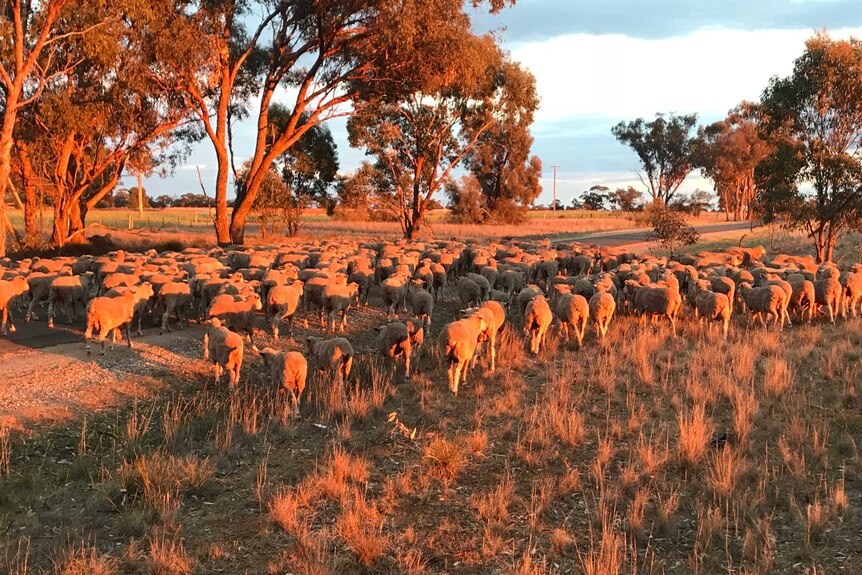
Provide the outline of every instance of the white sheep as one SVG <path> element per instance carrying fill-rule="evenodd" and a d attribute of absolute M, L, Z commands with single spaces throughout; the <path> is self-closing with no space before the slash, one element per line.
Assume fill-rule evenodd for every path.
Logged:
<path fill-rule="evenodd" d="M 312 363 L 321 374 L 328 371 L 338 384 L 343 385 L 351 371 L 354 359 L 354 349 L 348 340 L 342 337 L 327 339 L 309 336 L 306 340 L 308 354 Z"/>
<path fill-rule="evenodd" d="M 486 329 L 485 319 L 478 313 L 467 318 L 451 322 L 444 325 L 439 336 L 439 342 L 442 354 L 446 361 L 448 366 L 449 389 L 457 396 L 460 381 L 466 384 L 468 369 L 478 346 L 480 334 Z"/>
<path fill-rule="evenodd" d="M 578 294 L 566 293 L 562 293 L 557 298 L 554 311 L 559 322 L 561 330 L 565 336 L 567 342 L 570 341 L 569 329 L 573 329 L 579 348 L 582 344 L 589 315 L 589 304 L 586 298 Z"/>
<path fill-rule="evenodd" d="M 277 351 L 271 348 L 264 348 L 260 353 L 265 365 L 269 368 L 272 385 L 281 392 L 288 393 L 295 413 L 298 417 L 301 397 L 306 385 L 308 366 L 306 358 L 300 353 L 295 351 Z"/>
<path fill-rule="evenodd" d="M 324 288 L 322 296 L 323 308 L 329 319 L 329 331 L 335 331 L 336 319 L 340 315 L 339 331 L 343 331 L 347 324 L 347 313 L 352 303 L 358 303 L 358 293 L 359 285 L 356 283 L 350 283 L 346 285 L 329 285 Z"/>
<path fill-rule="evenodd" d="M 87 353 L 90 354 L 90 342 L 94 330 L 98 330 L 98 338 L 101 343 L 101 355 L 105 355 L 106 347 L 106 339 L 109 334 L 113 333 L 110 349 L 113 350 L 114 344 L 117 338 L 117 330 L 125 329 L 129 349 L 132 345 L 130 333 L 130 327 L 134 314 L 136 301 L 134 292 L 129 291 L 117 297 L 96 297 L 90 301 L 87 310 L 87 326 L 84 334 Z"/>
<path fill-rule="evenodd" d="M 9 308 L 13 300 L 21 296 L 29 290 L 29 285 L 26 279 L 22 275 L 9 280 L 0 280 L 0 312 L 2 312 L 2 322 L 0 322 L 0 331 L 3 335 L 7 335 L 7 321 L 9 326 L 9 330 L 13 333 L 17 330 L 11 320 L 11 315 L 9 312 Z"/>
<path fill-rule="evenodd" d="M 233 388 L 238 385 L 244 350 L 243 337 L 223 326 L 218 318 L 209 319 L 209 326 L 204 336 L 204 361 L 210 361 L 214 366 L 215 384 L 219 384 L 222 368 L 229 374 L 229 385 Z"/>
<path fill-rule="evenodd" d="M 282 321 L 287 320 L 288 324 L 288 335 L 292 337 L 293 325 L 293 318 L 298 308 L 303 292 L 303 282 L 297 280 L 287 286 L 275 286 L 271 288 L 267 295 L 267 308 L 274 339 L 279 340 L 279 326 Z"/>
<path fill-rule="evenodd" d="M 539 295 L 534 298 L 527 304 L 524 315 L 524 330 L 529 336 L 529 349 L 534 355 L 538 353 L 544 345 L 548 329 L 553 321 L 553 315 L 549 305 L 544 296 Z"/>
<path fill-rule="evenodd" d="M 616 301 L 611 294 L 604 292 L 597 292 L 589 299 L 589 315 L 592 317 L 597 336 L 602 341 L 604 341 L 611 320 L 616 310 Z"/>

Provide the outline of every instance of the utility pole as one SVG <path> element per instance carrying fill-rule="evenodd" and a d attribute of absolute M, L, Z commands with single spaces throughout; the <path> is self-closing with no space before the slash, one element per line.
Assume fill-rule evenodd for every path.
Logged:
<path fill-rule="evenodd" d="M 555 164 L 552 165 L 553 171 L 553 197 L 552 210 L 555 216 L 557 199 L 556 192 L 556 176 L 557 168 L 561 166 Z"/>
<path fill-rule="evenodd" d="M 138 170 L 137 175 L 138 199 L 138 207 L 139 217 L 143 219 L 143 198 L 144 190 L 142 182 L 142 172 Z"/>

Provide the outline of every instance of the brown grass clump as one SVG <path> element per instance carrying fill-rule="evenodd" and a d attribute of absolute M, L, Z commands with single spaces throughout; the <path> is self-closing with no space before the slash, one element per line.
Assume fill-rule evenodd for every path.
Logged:
<path fill-rule="evenodd" d="M 578 551 L 579 564 L 584 575 L 617 575 L 623 572 L 626 561 L 626 541 L 624 535 L 618 532 L 614 526 L 614 519 L 606 514 L 602 519 L 600 527 L 600 533 L 596 534 L 591 527 L 589 545 L 586 551 Z"/>
<path fill-rule="evenodd" d="M 498 528 L 504 528 L 509 521 L 510 515 L 509 508 L 513 501 L 514 489 L 514 484 L 509 476 L 504 481 L 497 485 L 492 491 L 482 494 L 473 495 L 472 502 L 473 506 L 476 510 L 478 518 L 490 526 Z"/>
<path fill-rule="evenodd" d="M 192 571 L 193 563 L 192 558 L 188 556 L 181 541 L 174 538 L 169 539 L 163 534 L 157 534 L 150 538 L 149 552 L 146 559 L 150 575 L 189 575 Z"/>
<path fill-rule="evenodd" d="M 54 572 L 58 575 L 116 575 L 119 571 L 119 562 L 116 558 L 99 553 L 94 546 L 82 542 L 80 547 L 74 546 L 68 549 L 61 560 L 55 564 Z"/>
<path fill-rule="evenodd" d="M 367 567 L 372 566 L 379 558 L 385 554 L 389 544 L 389 536 L 384 533 L 385 516 L 380 512 L 376 504 L 367 500 L 364 494 L 355 488 L 336 522 L 336 530 L 348 547 L 354 552 L 361 563 Z"/>
<path fill-rule="evenodd" d="M 566 554 L 575 544 L 575 540 L 569 532 L 562 528 L 555 528 L 551 534 L 551 553 L 558 556 Z"/>
<path fill-rule="evenodd" d="M 369 475 L 368 461 L 363 457 L 352 455 L 339 446 L 334 446 L 325 467 L 310 479 L 319 494 L 331 500 L 340 500 L 345 497 L 349 485 L 363 485 L 367 483 Z"/>
<path fill-rule="evenodd" d="M 712 421 L 706 416 L 704 405 L 698 403 L 690 413 L 686 414 L 680 412 L 677 417 L 679 428 L 678 452 L 684 463 L 694 464 L 701 460 L 707 451 L 713 428 Z"/>
<path fill-rule="evenodd" d="M 710 457 L 707 467 L 706 480 L 711 490 L 718 496 L 729 499 L 733 494 L 740 478 L 745 472 L 746 461 L 744 456 L 730 446 L 719 450 Z"/>
<path fill-rule="evenodd" d="M 304 524 L 300 516 L 310 514 L 309 506 L 310 500 L 310 494 L 306 488 L 302 486 L 295 488 L 280 488 L 268 503 L 269 518 L 285 531 L 292 534 L 296 534 Z"/>
<path fill-rule="evenodd" d="M 11 474 L 11 446 L 8 427 L 0 425 L 0 475 L 7 476 Z"/>
<path fill-rule="evenodd" d="M 779 356 L 771 356 L 766 358 L 763 363 L 764 375 L 763 386 L 765 391 L 773 397 L 779 397 L 794 384 L 794 373 L 786 358 Z"/>
<path fill-rule="evenodd" d="M 468 459 L 463 446 L 456 442 L 439 437 L 435 437 L 423 450 L 423 454 L 428 466 L 429 473 L 439 479 L 446 485 L 450 484 L 467 465 Z"/>

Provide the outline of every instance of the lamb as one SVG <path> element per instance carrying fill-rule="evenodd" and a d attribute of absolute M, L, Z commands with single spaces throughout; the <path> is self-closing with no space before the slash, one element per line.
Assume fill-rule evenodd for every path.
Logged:
<path fill-rule="evenodd" d="M 350 373 L 354 359 L 354 349 L 348 340 L 342 337 L 338 337 L 326 340 L 318 337 L 308 337 L 306 341 L 308 353 L 311 359 L 312 365 L 316 367 L 320 375 L 328 371 L 339 385 L 343 385 Z"/>
<path fill-rule="evenodd" d="M 544 296 L 539 295 L 529 302 L 525 310 L 524 319 L 524 331 L 530 335 L 529 346 L 531 353 L 538 354 L 545 342 L 547 331 L 553 320 L 553 315 L 547 301 Z"/>
<path fill-rule="evenodd" d="M 744 302 L 751 315 L 749 319 L 749 323 L 755 318 L 759 318 L 765 329 L 767 325 L 768 319 L 774 317 L 775 321 L 779 326 L 779 331 L 783 330 L 783 312 L 786 295 L 781 287 L 774 285 L 753 288 L 749 282 L 743 282 L 738 287 L 737 293 Z"/>
<path fill-rule="evenodd" d="M 828 275 L 814 282 L 815 292 L 815 301 L 818 306 L 826 306 L 829 314 L 830 323 L 835 324 L 835 315 L 841 310 L 842 294 L 843 288 L 838 279 Z"/>
<path fill-rule="evenodd" d="M 219 384 L 222 368 L 228 373 L 230 388 L 235 388 L 239 381 L 241 366 L 243 360 L 244 344 L 241 336 L 223 326 L 218 318 L 209 319 L 209 326 L 204 336 L 204 361 L 209 361 L 214 364 L 215 384 Z"/>
<path fill-rule="evenodd" d="M 411 379 L 411 359 L 415 344 L 424 341 L 423 329 L 421 325 L 409 321 L 405 323 L 399 322 L 394 322 L 374 329 L 378 334 L 377 343 L 380 354 L 391 359 L 397 365 L 399 358 L 404 358 L 405 379 Z"/>
<path fill-rule="evenodd" d="M 54 279 L 49 286 L 48 307 L 48 327 L 53 329 L 53 321 L 57 305 L 62 307 L 68 322 L 71 323 L 78 314 L 78 307 L 80 303 L 81 310 L 85 309 L 89 293 L 90 283 L 93 275 L 90 271 L 78 276 L 60 276 Z"/>
<path fill-rule="evenodd" d="M 604 292 L 596 292 L 590 299 L 588 303 L 590 317 L 592 317 L 597 336 L 601 341 L 604 341 L 611 320 L 616 309 L 616 301 L 611 294 Z"/>
<path fill-rule="evenodd" d="M 678 291 L 667 287 L 653 287 L 643 286 L 629 279 L 625 284 L 626 301 L 632 304 L 632 310 L 650 315 L 651 324 L 655 325 L 658 317 L 663 316 L 667 317 L 671 325 L 674 337 L 677 335 L 676 328 L 676 316 L 681 306 L 681 298 Z"/>
<path fill-rule="evenodd" d="M 554 311 L 559 322 L 561 330 L 565 336 L 567 342 L 570 341 L 569 328 L 571 327 L 575 333 L 579 349 L 582 344 L 589 315 L 589 304 L 586 298 L 577 294 L 567 293 L 563 293 L 558 296 Z"/>
<path fill-rule="evenodd" d="M 158 296 L 159 301 L 164 311 L 162 315 L 160 335 L 166 330 L 170 332 L 169 318 L 171 314 L 175 314 L 177 318 L 179 329 L 183 329 L 183 322 L 189 321 L 185 311 L 191 306 L 192 302 L 191 289 L 188 283 L 180 282 L 171 282 L 163 284 Z"/>
<path fill-rule="evenodd" d="M 339 331 L 343 331 L 347 324 L 347 313 L 352 303 L 356 302 L 358 305 L 358 294 L 359 286 L 355 283 L 350 283 L 345 286 L 341 285 L 329 285 L 325 287 L 322 295 L 323 307 L 325 312 L 329 318 L 329 325 L 330 331 L 335 331 L 336 317 L 340 315 Z"/>
<path fill-rule="evenodd" d="M 461 301 L 463 307 L 467 308 L 472 307 L 478 307 L 482 301 L 482 294 L 480 286 L 472 279 L 465 277 L 459 279 L 457 288 L 459 300 Z"/>
<path fill-rule="evenodd" d="M 279 392 L 283 392 L 288 394 L 296 416 L 300 414 L 299 408 L 301 397 L 306 385 L 308 366 L 306 358 L 300 353 L 295 351 L 284 351 L 278 352 L 271 348 L 264 348 L 261 352 L 264 364 L 269 369 L 272 384 Z"/>
<path fill-rule="evenodd" d="M 288 322 L 288 335 L 292 337 L 293 323 L 293 318 L 298 308 L 303 292 L 303 282 L 298 280 L 287 286 L 275 286 L 268 292 L 266 305 L 274 338 L 277 342 L 279 338 L 279 324 L 286 319 Z"/>
<path fill-rule="evenodd" d="M 21 296 L 29 290 L 29 285 L 26 279 L 22 275 L 9 280 L 0 280 L 0 311 L 2 311 L 2 323 L 0 323 L 0 333 L 7 336 L 7 321 L 9 326 L 9 331 L 13 333 L 17 330 L 11 320 L 11 315 L 9 312 L 9 308 L 13 300 Z"/>
<path fill-rule="evenodd" d="M 132 347 L 130 332 L 130 325 L 134 315 L 136 299 L 135 292 L 128 291 L 117 297 L 97 297 L 90 301 L 87 310 L 87 325 L 84 336 L 88 355 L 91 348 L 90 343 L 94 329 L 98 331 L 98 338 L 101 343 L 101 356 L 106 353 L 106 337 L 113 332 L 112 340 L 110 346 L 112 351 L 116 338 L 117 330 L 125 329 L 129 349 Z"/>
<path fill-rule="evenodd" d="M 410 301 L 413 315 L 420 319 L 426 331 L 430 332 L 434 302 L 434 298 L 431 293 L 419 286 L 418 280 L 414 280 L 412 285 L 416 286 L 411 290 L 410 297 Z"/>
<path fill-rule="evenodd" d="M 258 294 L 252 294 L 250 297 L 236 301 L 232 295 L 221 295 L 214 298 L 207 312 L 207 318 L 218 318 L 224 326 L 238 331 L 243 330 L 248 334 L 253 350 L 257 351 L 254 339 L 254 329 L 255 313 L 263 307 Z"/>
<path fill-rule="evenodd" d="M 722 326 L 723 340 L 727 339 L 728 332 L 732 311 L 732 304 L 727 295 L 704 289 L 698 293 L 696 300 L 696 309 L 701 319 L 717 321 L 718 320 L 722 322 Z"/>
<path fill-rule="evenodd" d="M 451 322 L 444 325 L 439 336 L 439 342 L 442 354 L 448 365 L 447 371 L 450 391 L 457 397 L 459 383 L 467 383 L 467 373 L 478 345 L 480 335 L 486 328 L 485 321 L 482 315 L 474 314 L 467 318 Z"/>

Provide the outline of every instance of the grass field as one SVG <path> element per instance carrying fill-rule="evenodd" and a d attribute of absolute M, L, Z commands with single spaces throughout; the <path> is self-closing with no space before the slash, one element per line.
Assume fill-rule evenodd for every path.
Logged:
<path fill-rule="evenodd" d="M 361 356 L 345 397 L 325 379 L 312 378 L 300 419 L 293 419 L 284 400 L 266 387 L 263 366 L 253 356 L 246 363 L 238 392 L 211 385 L 196 344 L 185 361 L 161 372 L 162 393 L 59 425 L 38 427 L 26 435 L 0 435 L 0 562 L 9 574 L 357 573 L 670 574 L 862 573 L 862 461 L 858 448 L 862 434 L 862 319 L 794 326 L 781 333 L 751 327 L 736 317 L 728 342 L 687 315 L 674 338 L 665 322 L 655 329 L 633 317 L 617 316 L 603 345 L 590 330 L 582 350 L 553 336 L 538 357 L 529 356 L 515 322 L 503 334 L 496 373 L 482 360 L 457 399 L 446 389 L 446 376 L 433 351 L 425 351 L 410 382 L 374 358 L 374 327 L 387 321 L 375 291 L 369 308 L 352 313 L 347 335 Z M 435 311 L 433 334 L 461 308 L 451 287 Z M 119 349 L 106 360 L 134 379 L 137 350 Z M 321 333 L 313 321 L 280 347 L 299 350 L 305 335 Z M 266 333 L 259 331 L 258 346 L 273 344 Z M 798 239 L 780 238 L 787 250 Z"/>
<path fill-rule="evenodd" d="M 634 214 L 577 210 L 560 211 L 555 214 L 550 211 L 530 211 L 528 221 L 523 225 L 475 225 L 453 224 L 445 222 L 446 210 L 436 210 L 428 216 L 428 227 L 436 238 L 474 238 L 478 239 L 533 236 L 565 236 L 645 227 L 643 223 L 637 221 Z M 134 229 L 173 233 L 198 232 L 207 236 L 212 230 L 211 212 L 205 208 L 169 208 L 145 210 L 143 218 L 136 210 L 118 209 L 91 210 L 85 222 L 89 225 L 95 224 L 118 230 Z M 346 222 L 334 221 L 317 208 L 305 211 L 300 234 L 307 237 L 348 236 L 397 238 L 402 234 L 398 222 Z M 707 213 L 691 220 L 694 225 L 724 222 L 722 213 Z M 23 225 L 23 216 L 20 210 L 9 210 L 11 224 L 20 229 Z M 51 224 L 51 212 L 44 211 L 41 222 L 44 233 L 49 235 Z M 249 235 L 253 238 L 259 234 L 257 223 L 252 219 L 249 225 Z M 93 233 L 103 233 L 96 229 Z"/>

